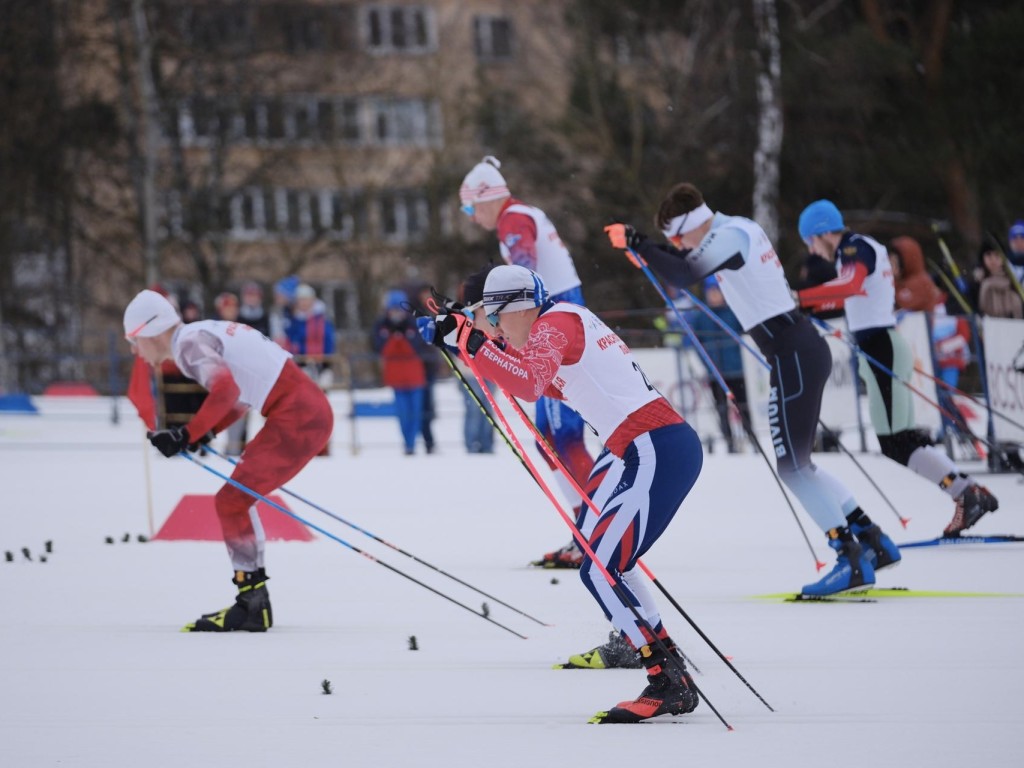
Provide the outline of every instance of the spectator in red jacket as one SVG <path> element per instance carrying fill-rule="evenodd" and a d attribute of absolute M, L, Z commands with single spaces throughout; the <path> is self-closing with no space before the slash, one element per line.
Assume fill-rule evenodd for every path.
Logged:
<path fill-rule="evenodd" d="M 385 297 L 385 313 L 375 324 L 373 331 L 374 348 L 381 356 L 382 383 L 394 390 L 396 410 L 406 455 L 414 455 L 417 436 L 420 432 L 423 418 L 424 396 L 427 380 L 421 350 L 424 345 L 412 317 L 408 297 L 401 290 L 390 290 Z"/>

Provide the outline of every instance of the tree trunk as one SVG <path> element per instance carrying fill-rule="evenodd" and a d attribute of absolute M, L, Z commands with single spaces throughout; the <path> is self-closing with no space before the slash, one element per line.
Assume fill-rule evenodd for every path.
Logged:
<path fill-rule="evenodd" d="M 757 92 L 758 116 L 757 143 L 754 156 L 753 218 L 763 227 L 771 242 L 775 242 L 778 232 L 778 213 L 780 162 L 783 134 L 783 115 L 781 101 L 781 51 L 777 13 L 774 0 L 753 0 L 754 17 L 757 34 Z"/>

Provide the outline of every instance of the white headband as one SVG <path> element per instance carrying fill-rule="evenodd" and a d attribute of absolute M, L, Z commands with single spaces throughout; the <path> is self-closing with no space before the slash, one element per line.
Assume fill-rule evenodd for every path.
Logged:
<path fill-rule="evenodd" d="M 688 233 L 696 229 L 705 223 L 713 217 L 713 213 L 706 203 L 702 203 L 700 206 L 688 212 L 675 217 L 667 224 L 663 230 L 663 234 L 668 238 L 677 237 Z"/>

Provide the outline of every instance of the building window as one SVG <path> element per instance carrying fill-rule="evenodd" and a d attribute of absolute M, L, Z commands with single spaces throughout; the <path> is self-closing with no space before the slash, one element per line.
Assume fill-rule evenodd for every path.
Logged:
<path fill-rule="evenodd" d="M 362 98 L 309 95 L 280 98 L 249 97 L 238 101 L 219 101 L 202 97 L 184 99 L 168 108 L 168 120 L 175 126 L 183 146 L 208 146 L 217 141 L 244 143 L 268 142 L 278 144 L 342 143 L 351 145 L 436 146 L 440 141 L 440 109 L 437 101 L 412 98 Z"/>
<path fill-rule="evenodd" d="M 429 227 L 429 208 L 425 197 L 421 192 L 405 191 L 385 191 L 380 194 L 379 205 L 381 232 L 383 239 L 398 242 L 405 242 L 420 239 L 427 234 Z"/>
<path fill-rule="evenodd" d="M 248 46 L 253 34 L 253 19 L 251 6 L 246 2 L 212 2 L 207 4 L 190 5 L 182 10 L 181 25 L 184 39 L 196 48 L 210 50 L 221 49 L 231 47 L 240 48 Z"/>
<path fill-rule="evenodd" d="M 368 103 L 373 129 L 373 141 L 378 144 L 428 146 L 436 137 L 436 131 L 433 126 L 435 116 L 430 103 L 419 99 L 374 99 Z"/>
<path fill-rule="evenodd" d="M 355 99 L 348 98 L 337 102 L 335 106 L 335 119 L 336 137 L 345 142 L 352 143 L 359 143 L 363 136 L 359 116 L 359 102 Z"/>
<path fill-rule="evenodd" d="M 476 16 L 474 20 L 474 45 L 477 58 L 482 61 L 499 61 L 510 60 L 513 56 L 514 37 L 512 23 L 510 19 L 504 17 L 490 16 Z"/>
<path fill-rule="evenodd" d="M 365 8 L 364 26 L 367 49 L 375 53 L 419 53 L 432 50 L 436 47 L 432 13 L 430 9 L 422 6 L 394 6 L 372 5 Z"/>
<path fill-rule="evenodd" d="M 262 190 L 255 187 L 240 190 L 233 195 L 229 201 L 230 231 L 231 236 L 236 239 L 254 239 L 263 235 L 267 229 L 264 210 L 265 198 Z"/>

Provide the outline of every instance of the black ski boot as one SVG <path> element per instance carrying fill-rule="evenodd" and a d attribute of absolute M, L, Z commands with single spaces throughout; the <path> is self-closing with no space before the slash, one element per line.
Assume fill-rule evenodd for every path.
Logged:
<path fill-rule="evenodd" d="M 185 626 L 182 631 L 189 632 L 224 632 L 235 631 L 264 632 L 272 626 L 273 622 L 269 594 L 266 587 L 267 576 L 263 567 L 254 572 L 236 571 L 232 581 L 239 589 L 234 605 L 216 612 L 202 615 L 198 620 Z"/>
<path fill-rule="evenodd" d="M 641 659 L 647 670 L 648 684 L 637 699 L 620 703 L 607 711 L 597 713 L 589 722 L 594 724 L 635 723 L 665 714 L 676 715 L 686 714 L 696 709 L 699 699 L 696 687 L 681 658 L 674 650 L 672 660 L 658 646 L 646 645 L 640 648 Z"/>
<path fill-rule="evenodd" d="M 999 503 L 996 497 L 986 488 L 975 483 L 969 486 L 956 501 L 955 513 L 951 521 L 944 530 L 943 535 L 947 537 L 959 536 L 961 532 L 973 526 L 981 517 L 987 513 L 996 511 L 999 507 Z"/>
<path fill-rule="evenodd" d="M 622 636 L 616 629 L 609 633 L 609 642 L 582 653 L 571 655 L 567 662 L 554 665 L 554 669 L 589 669 L 628 668 L 637 669 L 643 666 L 639 653 Z"/>
<path fill-rule="evenodd" d="M 875 523 L 864 525 L 852 523 L 849 526 L 851 532 L 857 539 L 862 546 L 864 554 L 873 567 L 876 573 L 880 570 L 898 565 L 902 558 L 899 548 Z"/>

